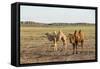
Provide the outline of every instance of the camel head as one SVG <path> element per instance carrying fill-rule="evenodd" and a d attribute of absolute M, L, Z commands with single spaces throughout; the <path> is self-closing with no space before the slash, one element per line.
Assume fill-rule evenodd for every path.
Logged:
<path fill-rule="evenodd" d="M 73 34 L 69 34 L 68 36 L 70 43 L 74 43 L 75 39 Z"/>
<path fill-rule="evenodd" d="M 45 35 L 48 35 L 48 33 L 45 33 Z"/>
<path fill-rule="evenodd" d="M 45 33 L 45 35 L 50 35 L 50 32 L 46 32 L 48 33 Z"/>

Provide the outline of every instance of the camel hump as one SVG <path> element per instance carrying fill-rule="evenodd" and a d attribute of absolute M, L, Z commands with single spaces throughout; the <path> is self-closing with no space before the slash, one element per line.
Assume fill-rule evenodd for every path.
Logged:
<path fill-rule="evenodd" d="M 81 33 L 82 32 L 80 28 L 79 33 Z"/>
<path fill-rule="evenodd" d="M 79 35 L 81 39 L 84 39 L 84 32 L 81 30 L 79 30 Z"/>
<path fill-rule="evenodd" d="M 74 32 L 74 36 L 78 36 L 78 33 L 76 29 Z"/>
<path fill-rule="evenodd" d="M 54 30 L 54 34 L 57 34 L 56 30 L 55 32 Z"/>

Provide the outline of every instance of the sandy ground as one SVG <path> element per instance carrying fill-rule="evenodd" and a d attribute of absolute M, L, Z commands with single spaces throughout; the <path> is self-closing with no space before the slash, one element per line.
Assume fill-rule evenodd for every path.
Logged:
<path fill-rule="evenodd" d="M 33 46 L 29 47 L 30 46 L 22 48 L 21 53 L 21 58 L 20 62 L 23 64 L 28 63 L 35 63 L 48 62 L 52 62 L 59 61 L 57 62 L 62 61 L 73 61 L 88 60 L 94 60 L 95 58 L 95 48 L 96 47 L 92 46 L 85 45 L 83 50 L 82 52 L 80 45 L 78 48 L 78 54 L 73 54 L 73 50 L 71 49 L 73 49 L 71 44 L 69 44 L 67 49 L 68 50 L 64 51 L 64 47 L 62 46 L 58 46 L 58 51 L 55 52 L 53 48 L 53 46 L 49 46 L 43 45 L 45 46 L 31 47 Z"/>

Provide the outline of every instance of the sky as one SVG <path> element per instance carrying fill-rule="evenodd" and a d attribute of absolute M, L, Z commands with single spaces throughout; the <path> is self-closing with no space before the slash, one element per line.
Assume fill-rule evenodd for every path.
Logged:
<path fill-rule="evenodd" d="M 68 8 L 64 8 L 52 7 L 48 7 L 34 6 L 27 6 L 24 5 L 20 6 L 20 15 L 21 19 L 19 20 L 24 21 L 32 21 L 44 23 L 58 23 L 56 22 L 61 23 L 59 22 L 64 23 L 84 23 L 82 22 L 89 23 L 95 23 L 95 10 L 91 9 L 92 10 L 86 9 L 82 9 Z"/>

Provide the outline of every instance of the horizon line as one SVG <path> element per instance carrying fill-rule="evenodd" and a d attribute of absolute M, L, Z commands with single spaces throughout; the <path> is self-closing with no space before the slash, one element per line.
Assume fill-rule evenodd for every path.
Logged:
<path fill-rule="evenodd" d="M 30 21 L 26 20 L 28 21 L 19 21 L 22 22 L 34 22 L 38 23 L 47 24 L 59 23 L 86 23 L 90 24 L 94 24 L 96 23 L 84 22 L 44 22 L 34 21 Z"/>

